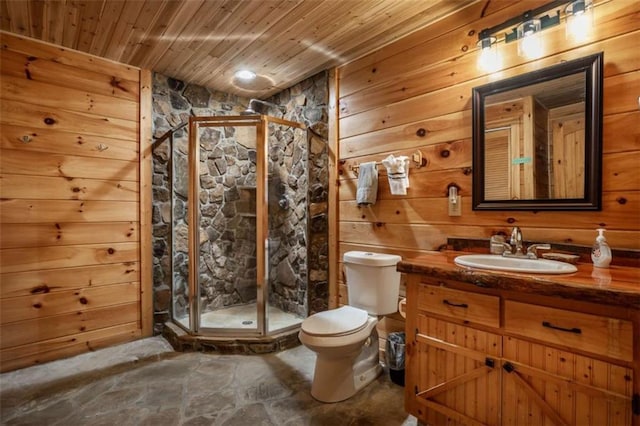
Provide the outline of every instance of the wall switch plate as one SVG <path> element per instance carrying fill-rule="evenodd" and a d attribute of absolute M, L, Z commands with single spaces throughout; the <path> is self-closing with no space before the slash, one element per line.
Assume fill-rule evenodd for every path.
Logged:
<path fill-rule="evenodd" d="M 461 203 L 462 197 L 460 196 L 456 196 L 455 198 L 456 202 L 454 204 L 453 199 L 453 197 L 448 197 L 449 200 L 448 209 L 449 216 L 461 216 Z"/>

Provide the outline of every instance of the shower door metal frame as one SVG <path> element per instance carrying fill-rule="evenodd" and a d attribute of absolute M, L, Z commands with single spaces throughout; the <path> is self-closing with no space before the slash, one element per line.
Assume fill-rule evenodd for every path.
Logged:
<path fill-rule="evenodd" d="M 189 117 L 189 130 L 188 164 L 189 172 L 188 215 L 190 223 L 188 227 L 189 283 L 189 328 L 192 333 L 201 333 L 200 320 L 201 316 L 199 298 L 199 277 L 200 261 L 199 226 L 200 222 L 199 195 L 200 191 L 199 168 L 200 163 L 199 134 L 198 129 L 202 127 L 256 126 L 256 259 L 257 263 L 256 286 L 257 329 L 229 328 L 205 328 L 205 332 L 217 335 L 258 336 L 267 336 L 268 314 L 267 304 L 268 296 L 268 278 L 269 274 L 268 255 L 268 144 L 269 122 L 305 130 L 306 126 L 300 123 L 264 115 L 243 115 L 234 116 Z"/>

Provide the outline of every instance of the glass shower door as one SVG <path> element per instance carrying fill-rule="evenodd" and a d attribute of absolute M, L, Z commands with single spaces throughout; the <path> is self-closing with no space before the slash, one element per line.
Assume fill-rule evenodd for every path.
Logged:
<path fill-rule="evenodd" d="M 170 273 L 172 277 L 172 309 L 173 318 L 184 328 L 191 329 L 190 314 L 189 260 L 188 245 L 189 168 L 188 155 L 189 138 L 187 126 L 172 133 L 169 148 L 169 164 L 170 196 L 169 211 L 162 211 L 161 215 L 169 214 L 171 218 L 170 253 Z"/>
<path fill-rule="evenodd" d="M 198 155 L 197 167 L 198 185 L 197 191 L 198 218 L 193 222 L 198 224 L 197 231 L 192 237 L 197 240 L 193 248 L 198 258 L 197 285 L 199 321 L 196 329 L 207 330 L 217 334 L 260 334 L 260 316 L 257 308 L 258 300 L 258 254 L 261 249 L 257 244 L 257 182 L 258 176 L 257 153 L 258 129 L 256 120 L 217 118 L 196 123 Z"/>
<path fill-rule="evenodd" d="M 295 327 L 306 317 L 308 270 L 307 264 L 308 160 L 306 133 L 301 124 L 262 115 L 240 116 L 192 117 L 189 123 L 188 149 L 175 157 L 176 168 L 186 161 L 187 179 L 181 179 L 176 187 L 178 193 L 188 192 L 176 204 L 175 214 L 174 291 L 174 319 L 195 334 L 229 336 L 260 336 Z"/>
<path fill-rule="evenodd" d="M 268 155 L 268 175 L 267 179 L 268 197 L 268 261 L 267 332 L 272 333 L 296 326 L 306 317 L 308 312 L 307 299 L 308 268 L 307 263 L 308 228 L 308 158 L 306 133 L 303 129 L 284 123 L 269 121 L 268 126 L 267 151 Z"/>

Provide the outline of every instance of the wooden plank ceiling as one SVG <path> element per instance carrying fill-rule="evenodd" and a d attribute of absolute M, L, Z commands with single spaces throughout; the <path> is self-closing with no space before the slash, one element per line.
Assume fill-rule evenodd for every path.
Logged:
<path fill-rule="evenodd" d="M 475 0 L 83 0 L 0 0 L 1 28 L 6 31 L 42 40 L 139 67 L 153 70 L 175 78 L 225 92 L 246 96 L 265 98 L 322 70 L 348 62 L 435 21 Z M 260 76 L 251 84 L 234 81 L 234 72 L 244 68 L 253 69 Z"/>

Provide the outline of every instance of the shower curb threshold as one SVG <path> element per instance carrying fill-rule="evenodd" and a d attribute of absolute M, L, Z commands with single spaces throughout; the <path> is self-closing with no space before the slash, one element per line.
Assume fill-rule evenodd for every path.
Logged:
<path fill-rule="evenodd" d="M 198 352 L 214 352 L 222 354 L 229 354 L 254 355 L 278 352 L 301 345 L 298 336 L 299 329 L 296 328 L 272 335 L 256 337 L 250 336 L 245 337 L 227 336 L 212 336 L 192 335 L 187 332 L 172 322 L 169 321 L 164 324 L 162 335 L 173 347 L 176 351 L 185 352 L 197 351 Z"/>

